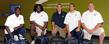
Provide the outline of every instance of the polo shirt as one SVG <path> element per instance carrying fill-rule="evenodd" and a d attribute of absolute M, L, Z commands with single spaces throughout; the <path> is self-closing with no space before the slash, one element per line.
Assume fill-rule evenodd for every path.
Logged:
<path fill-rule="evenodd" d="M 84 23 L 87 28 L 92 29 L 99 23 L 103 23 L 104 22 L 101 15 L 98 11 L 95 10 L 91 12 L 88 10 L 84 12 L 81 19 L 81 22 Z"/>
<path fill-rule="evenodd" d="M 81 18 L 81 16 L 80 12 L 75 10 L 74 12 L 68 12 L 65 18 L 64 24 L 67 24 L 69 28 L 69 30 L 70 32 L 76 28 L 77 26 L 78 28 L 78 22 Z"/>
<path fill-rule="evenodd" d="M 46 12 L 43 11 L 39 13 L 35 12 L 32 12 L 30 16 L 30 21 L 33 21 L 41 26 L 44 26 L 44 22 L 48 22 L 48 16 Z"/>
<path fill-rule="evenodd" d="M 60 12 L 62 13 L 55 12 L 52 17 L 52 22 L 53 22 L 58 26 L 62 28 L 66 27 L 65 26 L 64 21 L 66 14 L 66 12 Z"/>
<path fill-rule="evenodd" d="M 13 32 L 15 27 L 17 27 L 21 25 L 19 24 L 24 24 L 24 19 L 22 15 L 19 15 L 18 18 L 15 14 L 11 14 L 13 15 L 8 16 L 6 21 L 4 25 L 9 27 L 11 33 L 12 32 Z M 5 29 L 5 34 L 8 34 L 6 30 Z"/>

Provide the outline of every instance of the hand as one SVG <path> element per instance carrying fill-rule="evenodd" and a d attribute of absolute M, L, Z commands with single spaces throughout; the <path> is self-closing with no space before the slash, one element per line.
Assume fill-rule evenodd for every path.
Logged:
<path fill-rule="evenodd" d="M 44 35 L 44 31 L 43 32 L 42 30 L 41 35 Z"/>
<path fill-rule="evenodd" d="M 52 29 L 52 32 L 55 33 L 56 33 L 56 29 Z"/>
<path fill-rule="evenodd" d="M 42 31 L 44 31 L 46 29 L 43 27 L 41 27 Z"/>
<path fill-rule="evenodd" d="M 80 30 L 80 28 L 78 28 L 77 27 L 76 32 L 79 32 Z"/>
<path fill-rule="evenodd" d="M 71 38 L 71 33 L 68 33 L 68 38 Z"/>
<path fill-rule="evenodd" d="M 94 32 L 93 28 L 92 30 L 88 30 L 88 33 L 92 34 Z"/>
<path fill-rule="evenodd" d="M 63 30 L 66 34 L 68 32 L 66 28 L 63 28 Z"/>
<path fill-rule="evenodd" d="M 18 28 L 19 27 L 14 27 L 14 30 L 17 30 Z"/>

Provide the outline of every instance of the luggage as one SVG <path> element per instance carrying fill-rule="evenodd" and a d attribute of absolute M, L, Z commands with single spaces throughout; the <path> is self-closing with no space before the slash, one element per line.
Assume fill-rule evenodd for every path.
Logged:
<path fill-rule="evenodd" d="M 44 35 L 42 36 L 37 36 L 33 39 L 35 39 L 35 44 L 48 44 L 48 40 L 49 42 L 48 36 Z"/>
<path fill-rule="evenodd" d="M 78 44 L 78 39 L 71 37 L 73 38 L 66 38 L 65 40 L 65 44 Z"/>
<path fill-rule="evenodd" d="M 94 44 L 94 42 L 90 40 L 86 40 L 86 38 L 83 42 L 83 44 Z"/>
<path fill-rule="evenodd" d="M 7 42 L 4 43 L 9 44 L 25 44 L 25 39 L 17 38 L 11 36 L 9 39 L 9 37 L 5 37 L 5 41 Z M 17 35 L 16 34 L 16 36 L 17 36 Z M 18 40 L 15 40 L 16 39 Z"/>
<path fill-rule="evenodd" d="M 59 36 L 56 37 L 52 37 L 51 41 L 50 39 L 50 44 L 65 44 L 64 40 L 65 42 L 65 39 Z"/>

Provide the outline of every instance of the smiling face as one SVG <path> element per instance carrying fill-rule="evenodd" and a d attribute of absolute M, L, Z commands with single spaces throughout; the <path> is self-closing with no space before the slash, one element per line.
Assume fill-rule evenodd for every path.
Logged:
<path fill-rule="evenodd" d="M 75 10 L 75 5 L 74 4 L 70 4 L 69 7 L 70 12 L 71 11 Z"/>
<path fill-rule="evenodd" d="M 56 8 L 58 12 L 62 11 L 62 5 L 60 4 L 58 4 Z"/>
<path fill-rule="evenodd" d="M 89 11 L 93 11 L 95 8 L 93 3 L 89 3 L 88 7 Z"/>
<path fill-rule="evenodd" d="M 18 7 L 15 8 L 15 13 L 17 16 L 21 13 L 21 9 Z"/>
<path fill-rule="evenodd" d="M 18 9 L 17 8 L 15 12 L 17 13 L 15 14 L 20 14 L 20 12 L 21 12 L 19 8 Z"/>
<path fill-rule="evenodd" d="M 38 5 L 36 9 L 39 13 L 41 11 L 41 7 L 39 6 Z"/>

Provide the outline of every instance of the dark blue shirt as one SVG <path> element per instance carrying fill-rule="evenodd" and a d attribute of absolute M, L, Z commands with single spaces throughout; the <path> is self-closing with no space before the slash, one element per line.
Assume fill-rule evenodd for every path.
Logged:
<path fill-rule="evenodd" d="M 52 22 L 53 22 L 58 26 L 62 28 L 66 27 L 65 26 L 64 21 L 66 14 L 66 12 L 61 12 L 60 14 L 57 12 L 55 12 L 52 17 Z"/>

